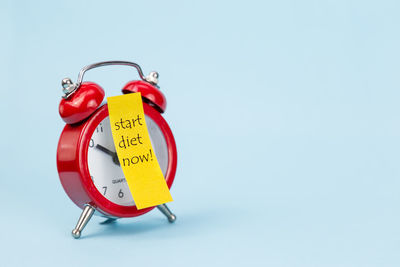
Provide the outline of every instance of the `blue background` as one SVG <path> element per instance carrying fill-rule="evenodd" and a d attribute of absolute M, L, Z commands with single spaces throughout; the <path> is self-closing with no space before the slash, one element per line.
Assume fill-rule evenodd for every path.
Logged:
<path fill-rule="evenodd" d="M 400 266 L 400 260 L 399 103 L 400 41 L 399 1 L 348 1 L 148 1 L 1 1 L 0 5 L 1 151 L 0 205 L 1 209 L 0 266 L 315 266 Z M 178 170 L 172 192 L 175 201 L 169 205 L 179 219 L 172 225 L 156 210 L 139 218 L 124 219 L 113 225 L 100 225 L 101 218 L 92 218 L 79 241 L 72 239 L 70 233 L 81 212 L 63 192 L 56 169 L 56 148 L 59 135 L 64 125 L 58 114 L 62 77 L 75 78 L 82 66 L 104 60 L 128 60 L 138 62 L 146 73 L 156 69 L 160 74 L 160 86 L 169 101 L 165 116 L 175 134 L 179 155 Z M 109 67 L 89 72 L 85 79 L 101 84 L 109 96 L 120 94 L 120 89 L 127 81 L 138 78 L 135 71 L 125 67 Z"/>

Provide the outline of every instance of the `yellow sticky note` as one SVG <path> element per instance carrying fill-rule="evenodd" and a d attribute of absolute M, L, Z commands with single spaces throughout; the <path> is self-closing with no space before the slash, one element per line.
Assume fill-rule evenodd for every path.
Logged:
<path fill-rule="evenodd" d="M 130 94 L 122 95 L 107 98 L 110 122 L 111 129 L 114 143 L 121 167 L 134 200 L 137 208 L 141 209 L 162 204 L 173 200 L 152 146 L 145 120 L 142 99 L 140 93 L 134 93 Z"/>

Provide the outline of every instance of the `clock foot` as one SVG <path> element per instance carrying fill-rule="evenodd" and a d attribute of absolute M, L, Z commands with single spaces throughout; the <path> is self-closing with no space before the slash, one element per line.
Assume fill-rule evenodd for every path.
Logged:
<path fill-rule="evenodd" d="M 161 212 L 162 213 L 166 216 L 169 222 L 172 223 L 176 220 L 176 217 L 170 210 L 167 206 L 166 204 L 160 204 L 162 205 L 158 205 L 157 207 Z"/>
<path fill-rule="evenodd" d="M 95 210 L 96 209 L 88 204 L 87 203 L 84 208 L 80 217 L 76 225 L 74 230 L 72 232 L 72 236 L 76 239 L 80 238 L 82 230 L 83 230 L 91 218 Z"/>

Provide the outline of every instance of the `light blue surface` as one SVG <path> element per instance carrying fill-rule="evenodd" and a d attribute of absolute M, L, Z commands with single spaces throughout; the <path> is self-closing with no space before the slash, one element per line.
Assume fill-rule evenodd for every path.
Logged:
<path fill-rule="evenodd" d="M 400 97 L 400 6 L 398 1 L 246 1 L 240 2 L 190 1 L 125 1 L 0 1 L 1 55 L 1 165 L 0 193 L 1 209 L 0 266 L 335 266 L 400 266 L 400 179 L 399 105 Z M 111 59 L 130 60 L 140 63 L 146 73 L 154 69 L 160 72 L 160 85 L 169 100 L 165 116 L 175 134 L 179 155 L 178 171 L 172 193 L 175 201 L 169 205 L 178 217 L 177 223 L 171 226 L 157 210 L 135 219 L 125 219 L 114 225 L 99 225 L 101 218 L 94 218 L 88 225 L 81 240 L 73 240 L 69 234 L 81 213 L 64 192 L 59 182 L 55 163 L 57 141 L 63 125 L 57 111 L 61 93 L 60 80 L 69 76 L 75 80 L 81 67 L 94 62 Z M 110 67 L 89 72 L 86 78 L 102 85 L 109 96 L 118 94 L 126 82 L 137 77 L 136 72 L 127 68 Z"/>

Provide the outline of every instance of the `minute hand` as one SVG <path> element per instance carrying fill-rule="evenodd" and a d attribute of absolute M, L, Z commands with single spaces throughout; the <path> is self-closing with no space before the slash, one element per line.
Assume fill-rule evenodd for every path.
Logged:
<path fill-rule="evenodd" d="M 120 165 L 118 158 L 117 153 L 112 151 L 101 145 L 97 144 L 96 147 L 97 148 L 102 151 L 111 156 L 112 156 L 113 161 L 115 164 Z"/>

